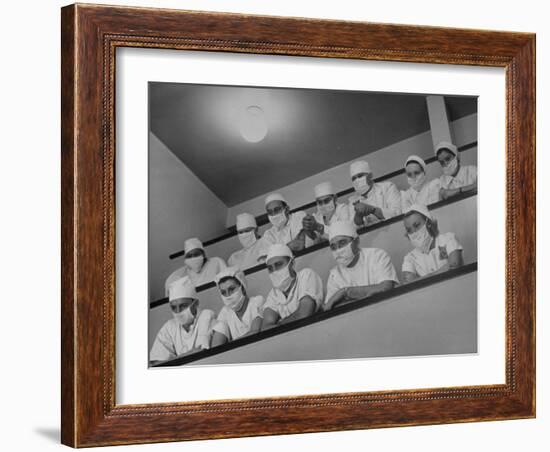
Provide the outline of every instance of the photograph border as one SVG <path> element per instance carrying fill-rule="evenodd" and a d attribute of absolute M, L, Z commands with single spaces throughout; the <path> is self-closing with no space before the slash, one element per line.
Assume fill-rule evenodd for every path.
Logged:
<path fill-rule="evenodd" d="M 77 447 L 358 429 L 396 426 L 527 418 L 535 416 L 535 34 L 416 26 L 157 9 L 75 4 L 62 8 L 61 21 L 62 126 L 61 135 L 62 184 L 61 351 L 61 443 Z M 506 384 L 492 385 L 209 401 L 129 405 L 115 404 L 115 290 L 115 56 L 117 47 L 129 47 L 226 52 L 501 67 L 506 69 L 506 276 L 506 331 Z"/>

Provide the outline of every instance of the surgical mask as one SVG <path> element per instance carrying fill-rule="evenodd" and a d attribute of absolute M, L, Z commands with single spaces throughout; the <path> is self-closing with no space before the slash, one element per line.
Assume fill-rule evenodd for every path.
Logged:
<path fill-rule="evenodd" d="M 290 263 L 283 268 L 268 274 L 274 287 L 282 291 L 287 290 L 290 286 L 292 282 L 292 277 L 289 269 Z"/>
<path fill-rule="evenodd" d="M 238 288 L 240 289 L 234 291 L 231 295 L 227 296 L 221 295 L 222 300 L 225 305 L 235 311 L 239 310 L 242 306 L 245 299 L 245 296 L 243 292 L 242 287 Z"/>
<path fill-rule="evenodd" d="M 458 166 L 458 160 L 455 156 L 447 165 L 448 166 L 444 166 L 442 170 L 445 175 L 452 176 L 455 172 Z"/>
<path fill-rule="evenodd" d="M 355 256 L 352 249 L 352 242 L 351 242 L 339 249 L 332 251 L 333 256 L 337 263 L 342 267 L 347 267 L 353 260 Z"/>
<path fill-rule="evenodd" d="M 370 187 L 369 182 L 368 184 L 367 176 L 363 176 L 353 180 L 353 186 L 356 193 L 361 194 L 365 193 Z"/>
<path fill-rule="evenodd" d="M 285 224 L 287 220 L 286 213 L 283 211 L 275 215 L 268 215 L 269 220 L 272 225 L 279 229 Z"/>
<path fill-rule="evenodd" d="M 422 172 L 417 175 L 413 178 L 407 177 L 407 180 L 410 187 L 416 190 L 419 190 L 424 184 L 426 180 L 426 174 Z"/>
<path fill-rule="evenodd" d="M 254 230 L 251 230 L 253 231 L 243 232 L 238 234 L 239 240 L 243 247 L 247 248 L 253 245 L 257 240 L 257 238 Z"/>
<path fill-rule="evenodd" d="M 185 263 L 190 269 L 196 273 L 200 272 L 201 269 L 203 265 L 204 260 L 204 256 L 196 256 L 198 257 L 189 258 L 185 259 Z"/>
<path fill-rule="evenodd" d="M 415 248 L 419 249 L 422 253 L 427 254 L 429 251 L 433 238 L 429 233 L 426 226 L 426 222 L 422 227 L 412 234 L 408 234 L 409 239 Z"/>
<path fill-rule="evenodd" d="M 191 324 L 194 320 L 195 316 L 192 311 L 190 306 L 179 313 L 176 313 L 172 312 L 173 315 L 176 321 L 181 325 L 187 326 Z"/>
<path fill-rule="evenodd" d="M 327 217 L 333 213 L 335 209 L 335 205 L 334 201 L 329 202 L 331 203 L 320 205 L 322 206 L 318 206 L 318 211 L 323 217 Z"/>

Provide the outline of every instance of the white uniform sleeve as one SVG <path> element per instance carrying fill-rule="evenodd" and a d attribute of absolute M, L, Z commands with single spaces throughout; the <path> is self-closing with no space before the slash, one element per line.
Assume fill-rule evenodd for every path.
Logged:
<path fill-rule="evenodd" d="M 215 323 L 212 330 L 220 333 L 230 340 L 231 340 L 230 328 L 229 328 L 226 315 L 226 309 L 222 308 L 219 313 Z"/>
<path fill-rule="evenodd" d="M 415 274 L 417 274 L 413 260 L 410 252 L 405 255 L 402 266 L 402 272 L 409 272 Z"/>
<path fill-rule="evenodd" d="M 184 277 L 187 272 L 187 270 L 185 266 L 176 270 L 169 275 L 165 282 L 165 297 L 169 297 L 169 287 L 172 283 L 181 278 Z"/>
<path fill-rule="evenodd" d="M 200 314 L 196 324 L 197 331 L 197 335 L 195 343 L 195 346 L 204 349 L 210 348 L 210 344 L 212 333 L 212 327 L 215 320 L 214 312 L 208 309 L 204 309 Z"/>
<path fill-rule="evenodd" d="M 276 299 L 275 298 L 274 291 L 272 288 L 268 294 L 267 298 L 262 308 L 262 318 L 265 311 L 265 310 L 269 308 L 275 312 L 279 312 L 277 305 Z"/>
<path fill-rule="evenodd" d="M 291 222 L 290 226 L 291 232 L 291 237 L 293 241 L 296 238 L 303 228 L 303 220 L 306 216 L 306 213 L 303 211 L 299 211 L 292 214 Z"/>
<path fill-rule="evenodd" d="M 264 298 L 263 296 L 255 296 L 250 299 L 250 310 L 251 316 L 249 317 L 253 320 L 258 317 L 263 318 L 263 314 Z"/>
<path fill-rule="evenodd" d="M 227 266 L 225 262 L 222 258 L 218 257 L 213 258 L 216 259 L 218 269 L 217 273 L 218 273 L 227 268 Z"/>
<path fill-rule="evenodd" d="M 335 214 L 337 218 L 338 221 L 353 221 L 353 217 L 350 212 L 350 210 L 347 204 L 342 204 L 338 203 L 337 206 Z M 328 238 L 328 233 L 327 236 Z"/>
<path fill-rule="evenodd" d="M 401 200 L 401 207 L 403 212 L 405 212 L 412 204 L 412 203 L 409 190 L 404 190 L 400 192 Z"/>
<path fill-rule="evenodd" d="M 375 261 L 372 263 L 375 269 L 374 274 L 374 279 L 373 284 L 377 284 L 390 280 L 399 283 L 396 271 L 390 257 L 387 252 L 381 249 L 376 249 L 375 256 Z"/>
<path fill-rule="evenodd" d="M 237 260 L 237 256 L 239 255 L 239 251 L 236 251 L 232 253 L 228 259 L 228 266 L 232 267 L 235 266 L 240 267 L 239 264 L 239 262 Z"/>
<path fill-rule="evenodd" d="M 272 231 L 271 232 L 271 227 L 267 229 L 266 229 L 263 234 L 262 239 L 263 240 L 265 245 L 265 249 L 268 250 L 270 246 L 276 243 L 276 241 Z"/>
<path fill-rule="evenodd" d="M 439 192 L 442 187 L 441 180 L 439 177 L 428 182 L 428 196 L 427 205 L 434 203 L 439 201 Z"/>
<path fill-rule="evenodd" d="M 469 171 L 468 172 L 467 185 L 469 185 L 473 184 L 477 182 L 477 167 L 472 165 L 468 167 Z"/>
<path fill-rule="evenodd" d="M 462 250 L 463 248 L 458 241 L 455 234 L 450 232 L 445 234 L 445 238 L 444 245 L 446 249 L 447 255 L 449 255 L 454 251 L 458 250 Z"/>
<path fill-rule="evenodd" d="M 381 209 L 385 219 L 388 219 L 401 214 L 401 196 L 398 189 L 393 182 L 388 182 L 385 188 L 384 199 L 385 197 L 385 207 L 381 207 Z"/>
<path fill-rule="evenodd" d="M 323 301 L 323 288 L 322 281 L 318 274 L 308 268 L 306 268 L 300 271 L 300 279 L 298 289 L 297 298 L 299 302 L 304 296 L 309 296 L 315 301 L 317 308 L 321 305 Z"/>
<path fill-rule="evenodd" d="M 325 303 L 340 289 L 342 288 L 340 284 L 338 284 L 337 278 L 334 273 L 333 270 L 331 270 L 328 277 L 327 282 L 327 287 L 326 292 Z"/>
<path fill-rule="evenodd" d="M 175 345 L 168 331 L 169 327 L 168 321 L 158 332 L 150 352 L 150 361 L 164 361 L 175 358 L 176 354 Z"/>

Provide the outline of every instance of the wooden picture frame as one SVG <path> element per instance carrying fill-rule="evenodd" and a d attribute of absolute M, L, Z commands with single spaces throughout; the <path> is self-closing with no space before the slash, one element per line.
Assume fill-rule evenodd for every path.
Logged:
<path fill-rule="evenodd" d="M 75 447 L 188 440 L 477 421 L 528 418 L 535 416 L 535 34 L 288 18 L 76 4 L 62 8 L 62 362 L 62 443 Z M 308 396 L 134 405 L 115 404 L 115 122 L 115 51 L 119 46 L 267 54 L 503 67 L 506 71 L 506 384 L 499 385 L 334 394 Z"/>

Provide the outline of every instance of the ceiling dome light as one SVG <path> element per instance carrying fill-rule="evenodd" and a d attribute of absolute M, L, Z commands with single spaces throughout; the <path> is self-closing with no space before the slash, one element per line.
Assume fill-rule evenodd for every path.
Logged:
<path fill-rule="evenodd" d="M 241 115 L 239 127 L 242 136 L 247 142 L 256 143 L 262 141 L 266 136 L 268 131 L 264 111 L 258 106 L 253 105 L 245 108 L 244 112 Z"/>

